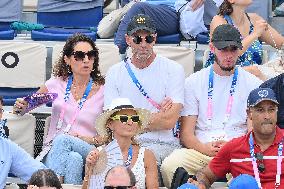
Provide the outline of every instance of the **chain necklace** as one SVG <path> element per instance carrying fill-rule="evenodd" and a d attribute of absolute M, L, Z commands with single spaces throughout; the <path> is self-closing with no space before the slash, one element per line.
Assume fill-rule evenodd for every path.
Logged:
<path fill-rule="evenodd" d="M 79 100 L 81 99 L 83 95 L 82 88 L 84 92 L 85 90 L 83 89 L 86 89 L 87 84 L 79 85 L 74 81 L 72 86 L 73 88 L 74 95 L 74 99 L 77 101 L 81 101 Z M 92 87 L 93 89 L 93 84 Z"/>

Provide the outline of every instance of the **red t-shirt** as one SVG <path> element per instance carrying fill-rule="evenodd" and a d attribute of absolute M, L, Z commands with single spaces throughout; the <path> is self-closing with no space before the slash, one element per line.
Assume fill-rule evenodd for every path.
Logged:
<path fill-rule="evenodd" d="M 249 139 L 250 133 L 246 135 L 233 139 L 224 145 L 214 158 L 210 161 L 209 166 L 211 170 L 216 176 L 220 178 L 224 178 L 227 173 L 231 173 L 235 178 L 241 174 L 248 174 L 254 176 L 251 158 L 250 153 L 249 143 Z M 260 173 L 260 178 L 261 184 L 263 189 L 273 189 L 275 185 L 277 165 L 278 149 L 278 144 L 281 142 L 283 135 L 279 128 L 277 126 L 276 136 L 271 146 L 263 152 L 264 158 L 263 162 L 265 167 L 265 171 Z M 281 181 L 280 188 L 284 188 L 284 160 L 282 160 Z M 260 147 L 254 142 L 254 152 L 256 153 L 261 152 Z M 283 158 L 284 152 L 282 156 Z"/>

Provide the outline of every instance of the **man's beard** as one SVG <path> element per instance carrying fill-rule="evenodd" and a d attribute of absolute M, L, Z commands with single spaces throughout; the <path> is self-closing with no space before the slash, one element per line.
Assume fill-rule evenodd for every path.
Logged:
<path fill-rule="evenodd" d="M 219 60 L 215 54 L 215 61 L 219 66 L 222 71 L 230 72 L 230 71 L 234 70 L 235 66 L 236 65 L 234 65 L 230 67 L 225 67 L 221 65 Z"/>
<path fill-rule="evenodd" d="M 142 61 L 146 63 L 146 59 L 147 60 L 152 56 L 153 52 L 153 51 L 150 52 L 146 54 L 141 56 L 141 53 L 140 55 L 139 50 L 134 50 L 133 52 L 136 59 L 140 61 Z"/>

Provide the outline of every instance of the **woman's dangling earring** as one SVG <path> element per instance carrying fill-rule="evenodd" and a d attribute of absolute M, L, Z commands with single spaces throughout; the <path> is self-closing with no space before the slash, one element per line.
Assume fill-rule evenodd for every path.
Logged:
<path fill-rule="evenodd" d="M 71 66 L 69 65 L 67 65 L 67 71 L 70 75 L 72 73 L 71 68 Z"/>

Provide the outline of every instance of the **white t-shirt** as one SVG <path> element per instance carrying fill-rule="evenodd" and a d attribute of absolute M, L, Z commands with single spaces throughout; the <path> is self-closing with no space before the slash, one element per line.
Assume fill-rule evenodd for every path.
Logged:
<path fill-rule="evenodd" d="M 246 110 L 247 104 L 247 100 L 249 93 L 263 82 L 253 75 L 238 67 L 238 79 L 233 98 L 234 98 L 232 106 L 231 115 L 226 125 L 223 124 L 227 105 L 230 93 L 230 89 L 233 77 L 233 73 L 231 76 L 221 76 L 214 73 L 213 87 L 212 108 L 213 115 L 212 116 L 212 127 L 207 126 L 208 89 L 210 66 L 189 76 L 185 82 L 185 103 L 181 115 L 183 116 L 194 115 L 198 116 L 195 132 L 196 137 L 203 143 L 205 143 L 220 139 L 227 140 L 243 135 L 247 132 L 246 118 L 247 118 Z"/>
<path fill-rule="evenodd" d="M 173 101 L 173 103 L 184 103 L 184 82 L 185 76 L 183 67 L 174 61 L 168 59 L 164 57 L 157 55 L 153 62 L 147 67 L 143 69 L 139 69 L 134 66 L 129 59 L 127 61 L 136 77 L 150 97 L 152 99 L 156 102 L 160 104 L 165 97 L 170 97 Z M 134 107 L 147 109 L 152 112 L 159 112 L 141 93 L 134 83 L 129 75 L 127 70 L 125 66 L 125 62 L 123 61 L 119 63 L 112 66 L 107 73 L 104 94 L 104 109 L 107 109 L 111 102 L 115 98 L 122 97 L 129 98 L 132 103 L 133 103 Z M 140 135 L 140 139 L 146 140 L 150 139 L 162 142 L 170 142 L 177 139 L 173 138 L 172 130 L 163 130 L 159 131 L 154 131 L 150 132 Z"/>

